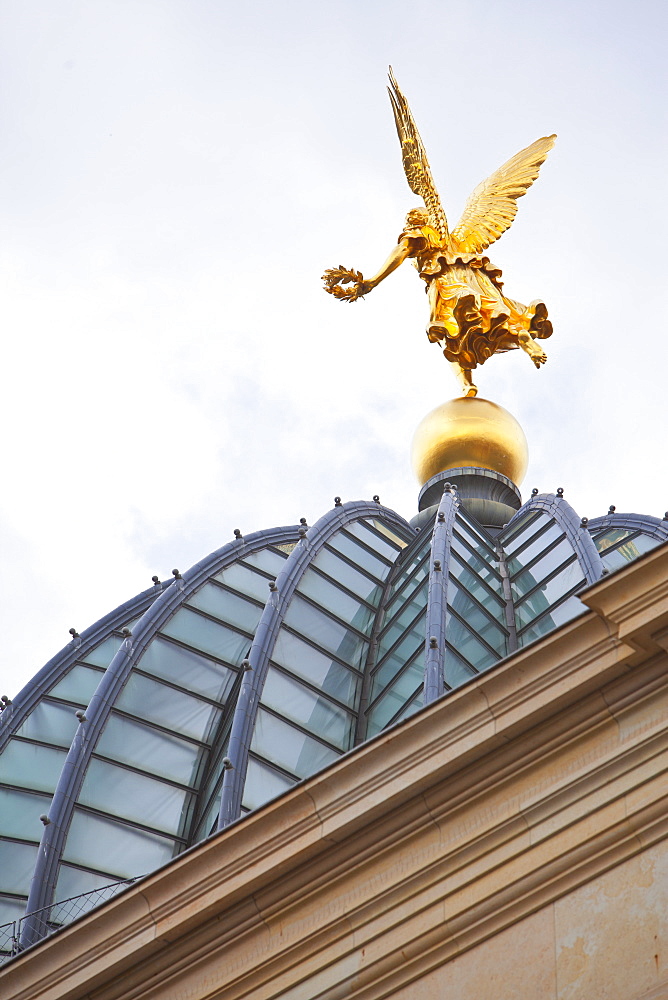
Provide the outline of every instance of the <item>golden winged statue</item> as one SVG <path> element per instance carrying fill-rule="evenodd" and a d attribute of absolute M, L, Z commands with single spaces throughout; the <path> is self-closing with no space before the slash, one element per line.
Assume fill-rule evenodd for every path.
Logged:
<path fill-rule="evenodd" d="M 351 302 L 362 297 L 410 257 L 426 284 L 430 310 L 427 332 L 429 340 L 441 344 L 445 358 L 450 362 L 466 396 L 475 396 L 478 391 L 471 372 L 493 354 L 519 348 L 525 351 L 538 369 L 548 358 L 537 341 L 549 337 L 553 331 L 544 302 L 535 299 L 528 307 L 506 296 L 502 290 L 501 271 L 482 253 L 511 226 L 517 212 L 517 200 L 531 187 L 557 136 L 542 137 L 512 157 L 474 190 L 456 227 L 450 231 L 430 169 L 425 149 L 406 99 L 402 93 L 390 68 L 388 89 L 401 146 L 404 170 L 410 188 L 425 204 L 410 211 L 397 245 L 376 275 L 366 281 L 361 273 L 341 267 L 327 270 L 323 276 L 326 290 L 342 300 Z"/>

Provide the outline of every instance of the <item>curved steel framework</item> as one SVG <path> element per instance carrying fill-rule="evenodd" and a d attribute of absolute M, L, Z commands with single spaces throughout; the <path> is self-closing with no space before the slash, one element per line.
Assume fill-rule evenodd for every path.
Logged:
<path fill-rule="evenodd" d="M 506 533 L 510 532 L 519 519 L 532 511 L 543 511 L 557 523 L 570 542 L 582 567 L 587 582 L 591 584 L 600 578 L 603 568 L 598 552 L 582 520 L 562 495 L 539 494 L 526 503 L 513 517 L 505 529 Z"/>
<path fill-rule="evenodd" d="M 605 529 L 627 529 L 631 531 L 639 531 L 659 541 L 668 540 L 668 515 L 661 519 L 648 515 L 641 515 L 630 513 L 622 513 L 610 512 L 604 516 L 588 520 L 587 525 L 589 532 L 595 532 Z"/>
<path fill-rule="evenodd" d="M 0 840 L 7 860 L 0 870 L 0 920 L 21 920 L 24 948 L 70 919 L 58 903 L 75 896 L 88 906 L 272 798 L 387 727 L 394 724 L 585 610 L 577 595 L 582 588 L 668 539 L 668 520 L 614 512 L 588 521 L 578 516 L 560 492 L 533 496 L 495 536 L 471 516 L 454 488 L 445 487 L 432 526 L 416 529 L 377 501 L 338 504 L 309 529 L 304 523 L 236 538 L 180 576 L 138 595 L 85 631 L 53 658 L 0 716 L 0 748 L 3 770 Z M 41 811 L 46 821 L 39 844 L 36 835 Z"/>
<path fill-rule="evenodd" d="M 625 513 L 617 513 L 611 510 L 603 517 L 592 519 L 587 522 L 587 529 L 591 535 L 606 573 L 621 567 L 662 542 L 668 540 L 668 516 L 661 520 L 650 516 Z"/>
<path fill-rule="evenodd" d="M 325 544 L 337 533 L 351 524 L 371 515 L 377 517 L 381 510 L 387 524 L 403 532 L 408 527 L 403 518 L 374 504 L 365 502 L 352 502 L 336 507 L 325 515 L 303 535 L 276 580 L 270 598 L 265 607 L 252 643 L 234 713 L 229 743 L 228 759 L 231 764 L 225 770 L 218 828 L 223 828 L 239 818 L 248 765 L 248 757 L 256 723 L 258 710 L 276 640 L 292 598 L 306 571 Z"/>
<path fill-rule="evenodd" d="M 246 539 L 240 538 L 224 546 L 175 579 L 150 606 L 138 622 L 133 633 L 123 640 L 120 648 L 111 661 L 82 717 L 61 773 L 41 840 L 27 904 L 28 913 L 41 912 L 53 901 L 59 868 L 73 813 L 87 771 L 91 756 L 111 711 L 125 685 L 134 666 L 161 626 L 168 622 L 187 598 L 212 576 L 239 559 L 240 555 L 250 553 L 271 544 L 283 544 L 296 541 L 298 526 L 256 532 Z M 40 921 L 28 921 L 24 924 L 22 946 L 27 946 L 44 935 L 43 916 Z"/>

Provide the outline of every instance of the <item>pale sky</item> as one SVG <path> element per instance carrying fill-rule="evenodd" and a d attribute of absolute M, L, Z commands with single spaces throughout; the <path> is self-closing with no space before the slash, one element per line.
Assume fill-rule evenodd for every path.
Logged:
<path fill-rule="evenodd" d="M 538 372 L 521 352 L 494 357 L 477 373 L 481 394 L 508 408 L 523 425 L 532 455 L 522 494 L 561 487 L 579 514 L 594 518 L 609 507 L 661 516 L 668 509 L 665 269 L 667 8 L 664 2 L 481 0 L 237 3 L 209 0 L 4 0 L 0 6 L 3 168 L 1 253 L 3 485 L 0 497 L 2 571 L 0 692 L 12 696 L 66 642 L 71 625 L 81 630 L 161 576 L 187 567 L 242 532 L 319 518 L 334 499 L 380 499 L 410 519 L 419 492 L 408 461 L 412 433 L 424 414 L 458 392 L 447 365 L 423 333 L 428 311 L 422 284 L 408 263 L 362 302 L 343 305 L 321 291 L 322 270 L 340 264 L 372 274 L 386 257 L 417 199 L 407 188 L 385 86 L 389 62 L 413 108 L 449 220 L 454 225 L 473 186 L 538 136 L 558 132 L 558 141 L 510 231 L 490 252 L 513 299 L 545 299 L 555 327 L 546 367 Z"/>

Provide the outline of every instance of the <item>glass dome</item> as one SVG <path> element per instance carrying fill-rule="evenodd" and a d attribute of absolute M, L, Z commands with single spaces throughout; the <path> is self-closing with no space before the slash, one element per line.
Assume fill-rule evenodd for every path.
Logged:
<path fill-rule="evenodd" d="M 613 572 L 668 538 L 668 520 L 614 512 L 589 521 L 579 518 L 562 494 L 536 494 L 501 527 L 486 527 L 474 514 L 507 500 L 504 484 L 493 483 L 496 500 L 474 501 L 440 478 L 428 485 L 427 506 L 412 524 L 377 501 L 339 502 L 312 527 L 304 523 L 261 531 L 234 540 L 183 573 L 140 594 L 71 640 L 0 714 L 0 960 L 4 960 L 198 842 L 332 763 L 349 751 L 585 611 L 577 593 L 607 572 Z"/>

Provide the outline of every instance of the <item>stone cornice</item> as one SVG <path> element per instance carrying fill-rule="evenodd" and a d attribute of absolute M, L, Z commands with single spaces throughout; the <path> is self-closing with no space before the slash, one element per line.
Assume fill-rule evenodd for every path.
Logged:
<path fill-rule="evenodd" d="M 381 998 L 666 836 L 667 831 L 666 656 L 658 640 L 668 623 L 668 548 L 664 547 L 588 589 L 583 598 L 592 610 L 396 727 L 184 855 L 9 964 L 0 976 L 0 989 L 14 1000 L 115 1000 L 196 997 L 310 998 Z M 335 995 L 326 985 L 335 979 L 342 989 Z"/>
<path fill-rule="evenodd" d="M 668 628 L 668 543 L 660 546 L 641 557 L 628 568 L 603 579 L 580 595 L 582 601 L 602 618 L 608 621 L 619 639 L 633 647 L 641 656 L 658 649 L 654 634 Z"/>

